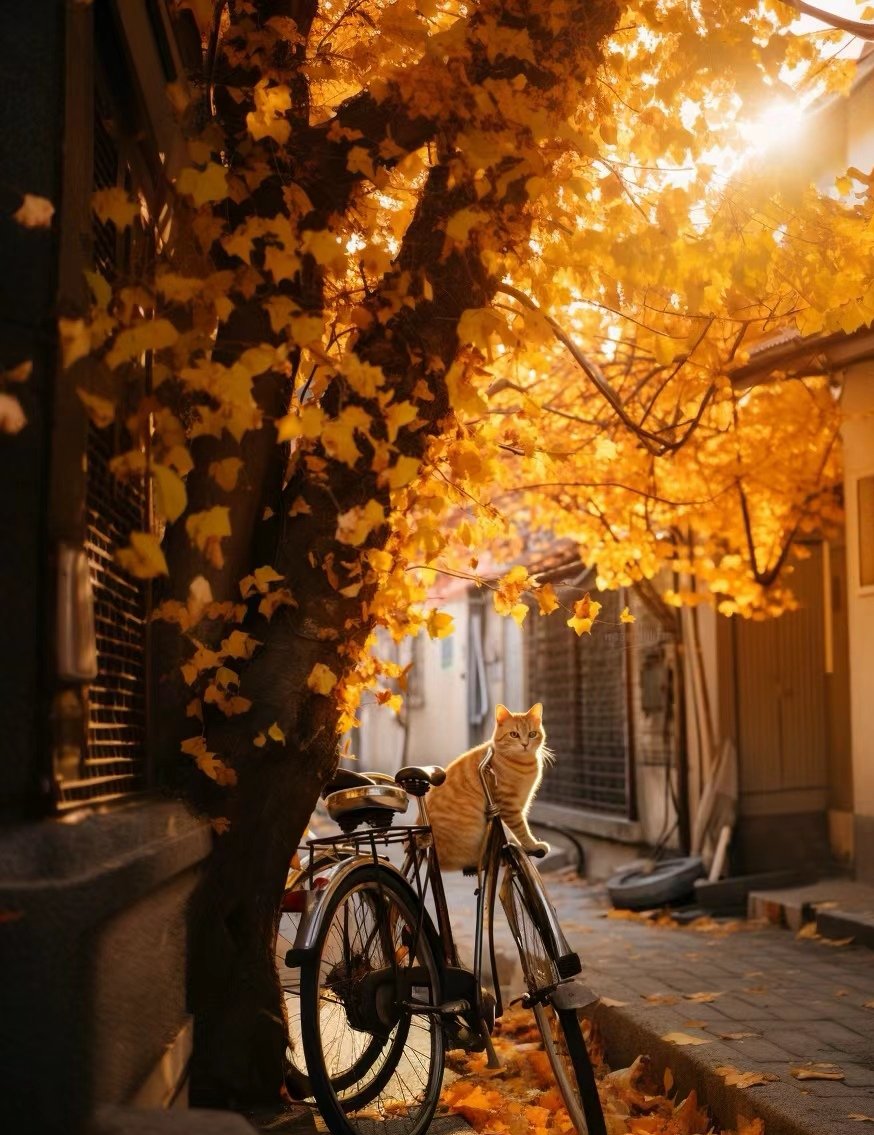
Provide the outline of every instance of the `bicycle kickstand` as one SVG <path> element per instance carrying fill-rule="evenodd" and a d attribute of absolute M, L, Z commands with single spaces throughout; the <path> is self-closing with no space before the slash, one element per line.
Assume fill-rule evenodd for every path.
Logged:
<path fill-rule="evenodd" d="M 487 1067 L 491 1069 L 497 1069 L 502 1067 L 502 1063 L 495 1050 L 486 1022 L 481 1017 L 480 1022 L 480 1034 L 484 1045 L 484 1049 L 487 1055 Z"/>

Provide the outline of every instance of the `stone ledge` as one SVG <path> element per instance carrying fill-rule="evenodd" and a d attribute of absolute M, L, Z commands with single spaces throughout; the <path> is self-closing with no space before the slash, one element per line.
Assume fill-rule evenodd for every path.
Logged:
<path fill-rule="evenodd" d="M 539 821 L 559 827 L 563 827 L 576 834 L 587 835 L 620 843 L 634 845 L 642 843 L 642 828 L 638 822 L 566 806 L 543 802 L 534 802 L 529 817 L 535 827 Z"/>
<path fill-rule="evenodd" d="M 43 915 L 56 918 L 58 903 L 73 903 L 78 924 L 100 921 L 206 857 L 211 849 L 212 835 L 209 826 L 180 803 L 163 800 L 145 800 L 116 809 L 78 814 L 58 820 L 47 820 L 9 830 L 0 837 L 0 906 L 39 923 Z"/>

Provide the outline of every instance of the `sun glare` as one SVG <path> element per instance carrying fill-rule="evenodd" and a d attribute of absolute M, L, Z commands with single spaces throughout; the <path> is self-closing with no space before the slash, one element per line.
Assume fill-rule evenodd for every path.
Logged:
<path fill-rule="evenodd" d="M 798 138 L 802 129 L 804 110 L 800 103 L 793 103 L 786 100 L 778 100 L 765 109 L 758 117 L 741 125 L 740 132 L 745 143 L 754 151 L 760 153 L 784 148 L 793 144 Z"/>

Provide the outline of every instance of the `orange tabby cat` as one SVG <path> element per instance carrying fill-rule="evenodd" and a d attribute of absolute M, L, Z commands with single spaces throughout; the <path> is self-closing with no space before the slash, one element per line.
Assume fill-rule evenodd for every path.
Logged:
<path fill-rule="evenodd" d="M 549 844 L 536 839 L 528 826 L 526 815 L 542 778 L 544 761 L 551 759 L 542 725 L 542 705 L 537 703 L 525 713 L 512 713 L 501 704 L 496 707 L 496 725 L 491 741 L 478 746 L 459 756 L 447 766 L 445 784 L 431 789 L 427 797 L 427 805 L 442 868 L 451 870 L 477 865 L 485 829 L 484 811 L 485 803 L 477 766 L 490 743 L 495 750 L 490 766 L 494 774 L 491 791 L 500 809 L 501 817 L 526 850 L 549 851 Z"/>

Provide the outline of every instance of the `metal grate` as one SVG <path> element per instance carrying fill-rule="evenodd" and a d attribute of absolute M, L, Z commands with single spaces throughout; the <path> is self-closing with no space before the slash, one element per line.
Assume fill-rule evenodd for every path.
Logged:
<path fill-rule="evenodd" d="M 108 468 L 115 448 L 112 429 L 100 430 L 91 425 L 88 438 L 87 523 L 86 546 L 94 598 L 98 664 L 98 675 L 89 687 L 86 755 L 80 779 L 63 781 L 60 790 L 60 807 L 105 801 L 145 787 L 146 671 L 146 642 L 147 608 L 145 588 L 124 574 L 114 561 L 114 549 L 128 542 L 130 530 L 144 528 L 146 503 L 141 485 L 118 482 Z"/>
<path fill-rule="evenodd" d="M 129 542 L 130 531 L 148 528 L 148 504 L 143 480 L 117 480 L 108 466 L 115 453 L 130 448 L 131 439 L 113 428 L 98 429 L 91 423 L 87 435 L 86 544 L 94 600 L 98 674 L 88 689 L 86 751 L 78 779 L 63 779 L 58 786 L 58 808 L 63 809 L 117 798 L 146 787 L 146 758 L 147 594 L 144 585 L 127 576 L 115 563 L 115 549 Z M 116 142 L 113 106 L 104 84 L 98 80 L 95 86 L 94 153 L 93 188 L 113 187 L 130 178 Z M 104 224 L 92 215 L 94 268 L 111 283 L 127 270 L 130 248 L 111 222 Z"/>
<path fill-rule="evenodd" d="M 589 635 L 578 638 L 566 624 L 567 612 L 561 608 L 546 617 L 533 616 L 526 621 L 529 699 L 542 702 L 548 743 L 556 755 L 556 763 L 548 770 L 538 795 L 539 800 L 627 817 L 630 806 L 628 782 L 629 758 L 625 636 L 618 632 L 620 604 L 618 592 L 606 592 L 598 596 L 603 608 Z M 559 588 L 559 596 L 568 607 L 579 597 L 578 591 L 564 596 Z"/>

